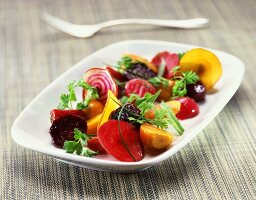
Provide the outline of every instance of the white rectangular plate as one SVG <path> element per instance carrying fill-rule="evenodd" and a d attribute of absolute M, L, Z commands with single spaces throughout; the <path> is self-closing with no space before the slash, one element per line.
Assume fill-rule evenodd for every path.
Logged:
<path fill-rule="evenodd" d="M 125 53 L 131 53 L 140 55 L 150 59 L 159 52 L 164 51 L 179 53 L 184 52 L 193 48 L 197 48 L 196 46 L 160 41 L 136 40 L 126 41 L 113 44 L 101 49 L 87 57 L 63 74 L 53 82 L 46 88 L 27 106 L 14 123 L 11 132 L 15 142 L 22 146 L 54 157 L 60 160 L 74 165 L 96 170 L 123 173 L 140 171 L 156 164 L 170 157 L 178 151 L 189 142 L 206 127 L 223 108 L 227 104 L 238 88 L 242 80 L 244 72 L 244 64 L 237 58 L 229 54 L 215 50 L 209 49 L 216 54 L 222 63 L 223 70 L 223 74 L 221 78 L 215 86 L 217 92 L 213 94 L 207 95 L 205 103 L 200 104 L 200 114 L 191 119 L 182 121 L 185 131 L 183 136 L 177 136 L 169 149 L 162 153 L 156 156 L 152 156 L 146 155 L 144 159 L 138 162 L 121 162 L 116 160 L 110 156 L 98 156 L 91 158 L 65 153 L 63 149 L 56 148 L 52 143 L 49 131 L 51 124 L 49 118 L 50 111 L 58 105 L 60 94 L 66 91 L 67 86 L 70 81 L 81 79 L 85 71 L 90 68 L 103 66 L 104 63 L 111 64 L 115 64 L 118 59 Z"/>

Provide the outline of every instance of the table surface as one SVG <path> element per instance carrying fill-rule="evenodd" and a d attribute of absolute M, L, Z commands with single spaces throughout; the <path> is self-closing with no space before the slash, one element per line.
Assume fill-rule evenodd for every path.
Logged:
<path fill-rule="evenodd" d="M 256 97 L 255 93 L 256 83 L 256 32 L 255 13 L 256 1 L 252 0 L 237 1 L 233 0 L 219 1 L 201 0 L 181 1 L 157 1 L 153 0 L 143 1 L 120 1 L 116 0 L 106 1 L 94 0 L 54 1 L 34 1 L 30 0 L 8 1 L 0 0 L 0 7 L 0 115 L 0 199 L 168 199 L 256 199 L 256 138 L 255 134 L 256 126 Z M 245 64 L 246 72 L 240 88 L 218 116 L 190 143 L 179 152 L 167 160 L 141 173 L 129 174 L 114 174 L 103 172 L 98 172 L 61 163 L 51 157 L 18 146 L 11 138 L 11 127 L 15 119 L 37 94 L 66 70 L 91 53 L 107 45 L 120 41 L 131 39 L 146 39 L 185 43 L 212 48 L 224 51 L 239 57 Z M 64 19 L 79 24 L 90 24 L 117 18 L 144 18 L 177 19 L 201 17 L 210 18 L 210 27 L 205 29 L 189 30 L 172 29 L 147 26 L 121 26 L 105 29 L 89 39 L 80 39 L 69 36 L 56 30 L 40 21 L 38 15 L 41 11 L 45 11 Z"/>

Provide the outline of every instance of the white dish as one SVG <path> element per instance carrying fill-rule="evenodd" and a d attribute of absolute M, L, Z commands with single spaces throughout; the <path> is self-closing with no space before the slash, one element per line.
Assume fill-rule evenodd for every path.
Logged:
<path fill-rule="evenodd" d="M 50 122 L 49 117 L 50 110 L 54 108 L 58 105 L 59 97 L 60 93 L 65 92 L 69 81 L 81 79 L 84 72 L 91 67 L 99 66 L 103 66 L 103 63 L 113 64 L 125 53 L 131 53 L 141 55 L 145 57 L 150 58 L 160 51 L 184 52 L 197 46 L 160 41 L 134 40 L 130 41 L 125 41 L 113 44 L 101 49 L 87 57 L 63 74 L 53 82 L 46 88 L 27 106 L 14 123 L 11 131 L 14 141 L 23 147 L 52 156 L 62 161 L 78 166 L 102 171 L 117 172 L 121 173 L 134 172 L 142 170 L 152 166 L 168 158 L 177 152 L 189 142 L 209 124 L 225 106 L 237 90 L 242 80 L 244 72 L 244 65 L 241 60 L 229 54 L 215 50 L 209 49 L 217 55 L 221 62 L 223 67 L 223 75 L 214 88 L 218 90 L 216 93 L 207 95 L 205 102 L 200 105 L 200 111 L 199 115 L 192 119 L 181 121 L 185 128 L 184 136 L 177 136 L 169 149 L 162 153 L 156 156 L 152 156 L 146 155 L 144 159 L 138 162 L 127 163 L 118 161 L 110 156 L 99 156 L 91 158 L 65 153 L 63 149 L 57 148 L 52 144 L 51 137 L 49 133 Z"/>

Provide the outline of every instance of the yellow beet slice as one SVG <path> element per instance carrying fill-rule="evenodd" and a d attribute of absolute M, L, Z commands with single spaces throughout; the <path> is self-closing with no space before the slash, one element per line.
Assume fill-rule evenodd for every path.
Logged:
<path fill-rule="evenodd" d="M 210 90 L 215 84 L 218 81 L 222 74 L 222 66 L 217 56 L 208 50 L 200 48 L 196 48 L 189 51 L 184 54 L 180 61 L 180 66 L 182 71 L 192 71 L 196 72 L 199 76 L 201 81 L 207 90 Z"/>
<path fill-rule="evenodd" d="M 160 101 L 165 101 L 165 102 L 171 99 L 172 95 L 172 89 L 175 83 L 175 81 L 171 80 L 169 80 L 169 85 L 166 87 L 162 85 L 157 88 L 157 90 L 161 90 L 161 92 L 157 99 L 157 101 L 162 102 Z"/>
<path fill-rule="evenodd" d="M 141 141 L 145 148 L 147 148 L 155 150 L 159 150 L 167 148 L 171 143 L 173 139 L 173 135 L 172 134 L 168 132 L 158 128 L 152 125 L 145 123 L 140 126 L 140 137 Z"/>
<path fill-rule="evenodd" d="M 99 127 L 109 120 L 109 117 L 112 112 L 113 111 L 120 107 L 121 104 L 117 98 L 112 92 L 113 91 L 108 90 L 108 95 L 106 103 L 104 108 L 103 113 L 101 117 L 100 122 L 99 121 L 97 129 L 99 129 Z"/>
<path fill-rule="evenodd" d="M 170 100 L 172 101 L 165 102 L 168 106 L 169 107 L 170 107 L 175 115 L 179 112 L 181 107 L 181 103 L 180 102 L 175 100 Z"/>
<path fill-rule="evenodd" d="M 85 118 L 88 120 L 93 118 L 98 115 L 102 113 L 104 108 L 104 105 L 100 102 L 96 100 L 92 100 L 88 103 L 88 107 L 82 111 L 86 112 L 85 113 L 86 118 L 85 116 Z"/>
<path fill-rule="evenodd" d="M 172 101 L 165 102 L 170 109 L 172 109 L 173 113 L 176 115 L 180 110 L 181 104 L 180 102 L 175 100 L 170 100 Z M 145 115 L 145 117 L 152 119 L 154 118 L 154 108 L 153 110 L 149 110 Z M 158 105 L 156 105 L 156 109 L 160 109 L 160 106 Z"/>
<path fill-rule="evenodd" d="M 102 116 L 102 114 L 98 114 L 98 115 L 92 118 L 87 121 L 87 134 L 97 134 L 97 127 L 100 120 Z"/>
<path fill-rule="evenodd" d="M 144 64 L 154 72 L 157 73 L 158 70 L 155 65 L 151 63 L 146 59 L 140 56 L 132 54 L 124 54 L 123 57 L 128 57 L 132 59 L 132 62 L 136 62 L 137 61 Z"/>

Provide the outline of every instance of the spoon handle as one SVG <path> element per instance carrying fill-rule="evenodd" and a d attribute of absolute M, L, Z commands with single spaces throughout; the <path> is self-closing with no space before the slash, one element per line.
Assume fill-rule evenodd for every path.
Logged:
<path fill-rule="evenodd" d="M 170 20 L 150 19 L 121 19 L 108 21 L 100 23 L 97 25 L 101 27 L 99 28 L 104 28 L 117 25 L 132 24 L 152 25 L 167 27 L 180 28 L 188 29 L 191 28 L 199 28 L 208 26 L 209 22 L 209 20 L 205 18 L 194 18 L 194 19 L 174 20 Z"/>

